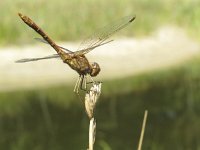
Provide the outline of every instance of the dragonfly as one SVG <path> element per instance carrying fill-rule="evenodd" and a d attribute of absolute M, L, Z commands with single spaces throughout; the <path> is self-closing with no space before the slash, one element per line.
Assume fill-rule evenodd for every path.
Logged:
<path fill-rule="evenodd" d="M 61 58 L 63 62 L 67 64 L 80 75 L 75 85 L 74 90 L 75 93 L 79 93 L 79 89 L 83 90 L 87 90 L 87 83 L 91 83 L 96 83 L 95 82 L 92 77 L 94 77 L 98 75 L 101 70 L 99 64 L 95 62 L 90 63 L 85 55 L 96 48 L 100 46 L 104 45 L 113 41 L 114 40 L 108 40 L 110 36 L 122 29 L 128 25 L 135 20 L 136 16 L 127 16 L 120 19 L 107 25 L 102 28 L 97 32 L 87 38 L 82 42 L 77 51 L 72 51 L 66 48 L 60 46 L 55 43 L 32 19 L 27 16 L 20 13 L 18 13 L 19 16 L 23 21 L 26 24 L 41 36 L 43 38 L 37 38 L 35 39 L 39 41 L 50 45 L 57 53 L 52 55 L 47 56 L 38 58 L 26 58 L 15 61 L 18 63 L 21 63 L 35 61 L 54 58 Z M 90 82 L 88 82 L 87 76 L 91 77 L 90 78 Z"/>

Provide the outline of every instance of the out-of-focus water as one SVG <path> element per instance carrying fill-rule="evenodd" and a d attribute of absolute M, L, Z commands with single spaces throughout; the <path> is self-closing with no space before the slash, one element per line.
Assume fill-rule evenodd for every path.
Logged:
<path fill-rule="evenodd" d="M 199 127 L 200 121 L 198 117 L 200 113 L 199 104 L 199 86 L 200 79 L 197 73 L 191 72 L 190 68 L 186 68 L 180 71 L 173 71 L 170 73 L 156 73 L 157 75 L 145 78 L 141 77 L 133 77 L 112 81 L 105 81 L 103 84 L 101 97 L 96 109 L 97 129 L 97 133 L 95 149 L 123 149 L 127 150 L 136 149 L 140 134 L 144 112 L 147 108 L 149 112 L 143 146 L 144 149 L 179 149 L 186 150 L 199 148 L 200 131 Z M 41 150 L 45 149 L 60 150 L 69 149 L 73 150 L 82 149 L 86 149 L 88 144 L 88 129 L 89 121 L 85 113 L 83 104 L 71 91 L 72 87 L 67 87 L 63 86 L 61 87 L 38 90 L 20 91 L 0 94 L 1 102 L 0 125 L 0 149 L 21 150 L 33 149 Z"/>

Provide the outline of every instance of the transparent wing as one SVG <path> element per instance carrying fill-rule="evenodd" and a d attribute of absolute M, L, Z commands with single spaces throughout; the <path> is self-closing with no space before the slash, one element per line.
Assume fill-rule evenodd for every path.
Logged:
<path fill-rule="evenodd" d="M 43 57 L 37 58 L 26 58 L 15 61 L 17 63 L 21 63 L 28 62 L 41 60 L 48 59 L 56 58 L 60 58 L 61 57 L 57 54 L 53 54 L 53 55 Z"/>
<path fill-rule="evenodd" d="M 15 61 L 17 63 L 23 63 L 28 62 L 41 60 L 48 59 L 56 58 L 60 58 L 61 57 L 57 54 L 53 54 L 53 55 L 43 57 L 35 58 L 26 58 Z M 97 45 L 100 46 L 106 44 L 113 41 L 114 40 L 111 40 L 106 42 L 99 44 L 101 45 Z M 45 42 L 43 43 L 47 43 L 48 44 L 44 39 Z M 92 47 L 93 49 L 96 47 Z M 70 52 L 73 53 L 75 52 Z M 42 41 L 43 42 L 43 38 Z"/>
<path fill-rule="evenodd" d="M 45 40 L 42 38 L 33 38 L 38 41 L 49 45 L 49 43 Z M 59 47 L 67 52 L 71 53 L 73 52 L 68 49 L 60 46 Z"/>
<path fill-rule="evenodd" d="M 131 23 L 136 17 L 134 16 L 127 16 L 123 18 L 122 18 L 119 20 L 115 21 L 108 25 L 103 27 L 104 28 L 99 29 L 96 33 L 85 40 L 83 41 L 78 49 L 79 50 L 74 53 L 78 55 L 89 53 L 87 52 L 89 52 L 95 48 L 99 46 L 103 45 L 110 42 L 111 41 L 106 41 L 107 39 L 115 33 L 122 29 Z"/>
<path fill-rule="evenodd" d="M 91 47 L 81 50 L 74 52 L 76 55 L 81 55 L 85 54 L 94 49 L 97 47 L 104 45 L 113 41 L 115 40 L 108 40 L 110 41 L 106 41 L 101 43 L 97 45 L 95 45 L 92 47 Z"/>

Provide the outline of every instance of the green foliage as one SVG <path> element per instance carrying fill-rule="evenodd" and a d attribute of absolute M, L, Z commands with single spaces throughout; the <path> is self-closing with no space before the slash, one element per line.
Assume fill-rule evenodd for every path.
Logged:
<path fill-rule="evenodd" d="M 1 17 L 0 26 L 0 45 L 20 44 L 34 42 L 33 37 L 38 36 L 32 31 L 21 21 L 17 15 L 18 11 L 29 16 L 37 23 L 55 40 L 81 40 L 94 32 L 98 28 L 102 27 L 107 24 L 112 20 L 115 20 L 127 15 L 136 15 L 137 17 L 133 25 L 119 34 L 130 36 L 136 35 L 138 36 L 147 34 L 164 24 L 177 25 L 187 29 L 194 37 L 198 38 L 200 34 L 200 28 L 199 30 L 200 21 L 199 17 L 200 13 L 200 1 L 196 0 L 190 0 L 192 1 L 184 0 L 181 1 L 177 0 L 153 0 L 149 1 L 145 0 L 126 0 L 122 1 L 118 0 L 103 0 L 99 1 L 83 0 L 75 0 L 71 1 L 59 0 L 47 0 L 49 1 L 41 0 L 28 1 L 22 0 L 8 0 L 0 2 L 0 19 Z"/>

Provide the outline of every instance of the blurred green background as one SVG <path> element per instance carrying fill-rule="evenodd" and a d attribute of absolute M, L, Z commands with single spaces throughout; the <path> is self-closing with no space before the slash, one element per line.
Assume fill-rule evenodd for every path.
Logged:
<path fill-rule="evenodd" d="M 95 149 L 113 150 L 127 150 L 136 149 L 139 138 L 144 110 L 148 109 L 149 113 L 143 146 L 143 149 L 158 150 L 172 149 L 177 150 L 196 150 L 200 149 L 200 121 L 199 117 L 200 113 L 200 78 L 199 74 L 200 70 L 200 62 L 198 57 L 177 66 L 158 70 L 138 75 L 134 75 L 117 79 L 103 81 L 102 95 L 96 109 L 97 129 L 97 133 Z M 137 18 L 133 26 L 132 30 L 123 30 L 120 34 L 125 36 L 143 38 L 164 24 L 179 26 L 185 30 L 192 39 L 199 42 L 200 32 L 200 1 L 196 0 L 127 0 L 103 0 L 99 1 L 89 0 L 71 0 L 67 1 L 61 0 L 36 0 L 32 1 L 20 0 L 4 0 L 0 2 L 0 47 L 21 46 L 25 44 L 33 44 L 33 38 L 35 33 L 31 30 L 25 30 L 25 26 L 18 17 L 16 13 L 21 12 L 29 16 L 39 24 L 56 40 L 61 41 L 79 41 L 98 28 L 110 21 L 126 15 L 135 14 Z M 88 119 L 85 113 L 83 105 L 72 91 L 74 85 L 67 85 L 63 84 L 44 88 L 30 89 L 19 89 L 15 91 L 0 92 L 0 149 L 5 150 L 42 150 L 46 149 L 53 150 L 61 150 L 68 149 L 75 150 L 87 148 L 88 138 Z"/>
<path fill-rule="evenodd" d="M 114 20 L 127 15 L 137 15 L 137 21 L 134 25 L 134 30 L 130 31 L 124 30 L 125 34 L 130 36 L 132 35 L 143 36 L 149 33 L 153 30 L 166 23 L 180 26 L 187 30 L 191 35 L 199 39 L 200 31 L 199 27 L 200 23 L 199 15 L 200 13 L 199 4 L 198 0 L 159 0 L 154 0 L 150 1 L 146 0 L 126 0 L 122 1 L 106 0 L 97 1 L 91 0 L 73 0 L 68 1 L 60 0 L 53 1 L 39 0 L 30 1 L 22 0 L 4 0 L 0 2 L 0 11 L 1 9 L 0 18 L 1 18 L 0 25 L 0 45 L 6 45 L 31 42 L 32 40 L 24 31 L 24 27 L 20 22 L 22 21 L 17 18 L 17 13 L 20 12 L 29 16 L 47 31 L 51 35 L 57 40 L 82 40 L 89 33 L 93 33 L 94 29 L 106 24 L 111 20 Z"/>

